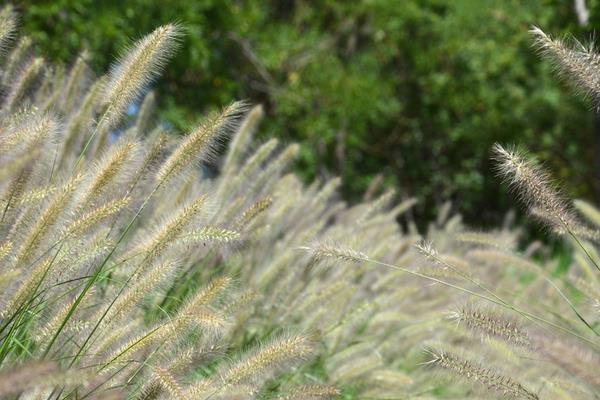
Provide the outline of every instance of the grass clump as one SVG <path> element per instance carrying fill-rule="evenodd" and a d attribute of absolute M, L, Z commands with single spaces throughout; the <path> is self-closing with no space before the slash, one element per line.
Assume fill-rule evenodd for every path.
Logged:
<path fill-rule="evenodd" d="M 264 112 L 238 101 L 210 115 L 183 137 L 168 134 L 150 118 L 154 95 L 146 89 L 177 45 L 181 28 L 168 24 L 133 44 L 106 77 L 93 78 L 82 55 L 68 70 L 36 59 L 23 39 L 3 58 L 0 118 L 0 204 L 0 396 L 28 399 L 136 398 L 213 399 L 251 398 L 266 399 L 401 398 L 431 394 L 465 396 L 487 388 L 490 396 L 535 399 L 591 395 L 600 389 L 593 373 L 598 365 L 598 280 L 592 234 L 581 238 L 578 232 L 598 230 L 581 222 L 564 200 L 559 200 L 526 156 L 495 148 L 504 173 L 534 209 L 575 244 L 575 263 L 565 276 L 553 276 L 551 261 L 517 252 L 518 231 L 509 224 L 490 232 L 471 232 L 449 210 L 424 234 L 399 226 L 396 220 L 416 203 L 412 198 L 395 205 L 395 192 L 373 189 L 364 201 L 349 207 L 337 195 L 340 179 L 304 185 L 285 169 L 298 153 L 296 144 L 281 148 L 275 138 L 256 147 L 251 139 Z M 466 382 L 447 386 L 437 369 L 461 375 Z M 131 101 L 141 101 L 141 111 L 132 122 L 123 117 Z M 216 157 L 220 142 L 231 139 L 222 164 Z M 450 349 L 465 344 L 482 362 Z M 15 14 L 7 8 L 0 15 L 10 28 Z M 204 166 L 211 161 L 219 173 L 209 177 Z M 0 44 L 7 45 L 13 37 L 0 31 Z M 583 217 L 598 214 L 588 204 Z M 527 285 L 520 283 L 524 272 L 530 277 Z M 424 343 L 440 343 L 423 352 Z"/>

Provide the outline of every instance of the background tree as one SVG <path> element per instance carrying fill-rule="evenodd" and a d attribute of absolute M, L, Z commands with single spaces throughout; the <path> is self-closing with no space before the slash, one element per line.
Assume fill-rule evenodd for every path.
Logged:
<path fill-rule="evenodd" d="M 23 15 L 22 30 L 33 38 L 47 58 L 67 62 L 83 46 L 90 50 L 90 64 L 96 72 L 104 70 L 125 43 L 124 37 L 136 37 L 157 25 L 176 19 L 188 29 L 182 47 L 159 86 L 161 119 L 179 129 L 194 123 L 195 116 L 240 97 L 263 103 L 267 114 L 260 135 L 301 141 L 301 155 L 296 169 L 306 178 L 340 175 L 344 178 L 344 194 L 351 200 L 361 196 L 375 175 L 382 174 L 385 184 L 398 187 L 403 197 L 417 196 L 421 200 L 414 212 L 419 222 L 431 217 L 445 199 L 453 199 L 459 210 L 474 226 L 496 223 L 510 206 L 492 174 L 488 159 L 492 142 L 522 142 L 556 172 L 571 195 L 592 198 L 599 184 L 594 179 L 593 117 L 588 105 L 574 97 L 552 78 L 551 66 L 536 56 L 527 32 L 532 22 L 555 34 L 568 30 L 578 36 L 586 29 L 578 26 L 573 2 L 498 0 L 364 0 L 276 1 L 172 0 L 167 3 L 145 0 L 119 1 L 65 0 L 46 2 L 26 0 L 19 3 Z M 590 5 L 592 26 L 598 19 L 598 6 Z"/>

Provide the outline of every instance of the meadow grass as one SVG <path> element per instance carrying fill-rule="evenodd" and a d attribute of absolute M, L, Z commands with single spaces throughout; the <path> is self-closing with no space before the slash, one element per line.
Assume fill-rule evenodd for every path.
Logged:
<path fill-rule="evenodd" d="M 448 205 L 424 234 L 409 224 L 404 230 L 397 220 L 416 203 L 414 198 L 399 200 L 395 191 L 374 187 L 362 202 L 348 206 L 338 195 L 339 178 L 307 185 L 287 169 L 299 152 L 298 144 L 281 145 L 275 138 L 260 144 L 252 139 L 264 114 L 262 108 L 237 101 L 209 115 L 183 136 L 172 135 L 153 119 L 155 96 L 148 89 L 177 47 L 183 28 L 166 24 L 129 46 L 105 76 L 93 77 L 83 52 L 68 68 L 50 64 L 35 55 L 29 38 L 15 39 L 16 17 L 10 5 L 0 12 L 0 44 L 2 48 L 0 132 L 0 397 L 14 399 L 329 399 L 370 399 L 491 397 L 537 399 L 595 398 L 600 391 L 600 331 L 599 234 L 600 212 L 587 203 L 566 201 L 542 167 L 523 151 L 496 146 L 493 151 L 500 175 L 512 186 L 532 215 L 572 246 L 574 257 L 566 272 L 557 274 L 553 259 L 544 256 L 544 246 L 519 247 L 520 230 L 509 221 L 491 232 L 470 231 Z M 595 97 L 596 83 L 584 81 L 596 68 L 596 55 L 588 48 L 570 48 L 535 29 L 538 45 Z M 125 113 L 131 102 L 142 105 L 135 116 Z M 217 175 L 205 172 L 209 163 Z"/>

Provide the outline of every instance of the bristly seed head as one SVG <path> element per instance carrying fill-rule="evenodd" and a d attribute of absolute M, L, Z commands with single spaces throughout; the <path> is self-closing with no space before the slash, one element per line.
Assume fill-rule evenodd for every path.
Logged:
<path fill-rule="evenodd" d="M 552 182 L 548 173 L 522 151 L 518 149 L 507 150 L 499 144 L 494 144 L 492 151 L 496 164 L 497 174 L 504 179 L 517 194 L 522 202 L 527 205 L 530 211 L 541 212 L 544 217 L 544 222 L 548 224 L 555 230 L 559 228 L 573 230 L 578 224 L 570 208 L 559 191 Z"/>
<path fill-rule="evenodd" d="M 157 173 L 157 181 L 163 182 L 176 175 L 198 159 L 205 157 L 210 157 L 216 142 L 237 128 L 239 124 L 242 120 L 248 107 L 247 102 L 235 102 L 223 109 L 222 113 L 214 114 L 208 118 L 192 131 L 166 160 Z"/>
<path fill-rule="evenodd" d="M 437 262 L 439 255 L 432 242 L 425 241 L 421 241 L 421 242 L 414 245 L 415 248 L 422 254 L 426 257 L 432 260 Z"/>
<path fill-rule="evenodd" d="M 330 259 L 337 259 L 342 261 L 355 262 L 359 263 L 368 260 L 368 255 L 350 248 L 343 247 L 331 242 L 323 242 L 312 246 L 303 246 L 298 249 L 309 251 L 315 260 Z"/>
<path fill-rule="evenodd" d="M 517 322 L 512 320 L 507 317 L 496 315 L 490 312 L 484 311 L 471 305 L 465 305 L 450 314 L 450 318 L 457 321 L 457 323 L 464 323 L 467 328 L 481 333 L 490 336 L 502 339 L 509 343 L 527 348 L 531 348 L 532 344 L 527 331 L 520 326 Z"/>
<path fill-rule="evenodd" d="M 107 83 L 105 87 L 104 100 L 107 106 L 106 116 L 109 127 L 116 123 L 128 105 L 138 98 L 144 89 L 162 70 L 166 62 L 178 46 L 178 42 L 182 34 L 182 30 L 177 24 L 167 24 L 156 29 L 151 33 L 134 43 L 132 47 L 126 50 L 125 54 L 118 63 L 113 66 Z"/>
<path fill-rule="evenodd" d="M 478 364 L 447 351 L 436 349 L 427 349 L 426 353 L 430 355 L 431 359 L 427 364 L 441 367 L 451 372 L 460 378 L 484 385 L 490 390 L 501 394 L 509 398 L 532 400 L 539 400 L 538 396 L 510 377 L 502 375 L 489 368 L 486 368 Z"/>
<path fill-rule="evenodd" d="M 534 45 L 542 55 L 554 63 L 554 66 L 560 76 L 585 96 L 591 98 L 597 107 L 600 105 L 600 56 L 592 44 L 586 45 L 573 39 L 569 45 L 565 41 L 552 38 L 541 30 L 539 27 L 535 26 L 531 28 L 530 32 L 534 38 Z"/>

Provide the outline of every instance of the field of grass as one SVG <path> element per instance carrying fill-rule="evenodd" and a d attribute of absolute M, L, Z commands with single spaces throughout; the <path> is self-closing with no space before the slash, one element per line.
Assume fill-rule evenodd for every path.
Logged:
<path fill-rule="evenodd" d="M 492 150 L 499 173 L 530 212 L 572 249 L 573 259 L 560 261 L 546 256 L 544 245 L 520 243 L 520 232 L 508 216 L 502 226 L 488 232 L 469 231 L 449 204 L 425 232 L 397 223 L 417 200 L 398 201 L 395 192 L 373 187 L 360 203 L 348 205 L 338 197 L 339 178 L 306 186 L 287 168 L 299 152 L 296 144 L 283 146 L 274 138 L 259 144 L 252 140 L 263 114 L 261 107 L 237 101 L 210 115 L 183 136 L 170 134 L 153 119 L 154 95 L 147 90 L 176 50 L 182 29 L 176 25 L 161 26 L 126 49 L 106 76 L 92 77 L 83 54 L 67 68 L 51 65 L 35 55 L 27 38 L 15 39 L 15 14 L 9 6 L 0 13 L 0 43 L 2 47 L 0 133 L 0 397 L 10 399 L 352 399 L 503 398 L 545 399 L 596 398 L 600 390 L 600 267 L 595 245 L 600 239 L 600 212 L 587 203 L 565 201 L 545 171 L 523 151 L 497 146 Z M 534 34 L 540 48 L 591 97 L 597 97 L 598 57 L 585 47 L 570 48 L 536 30 Z M 128 106 L 142 98 L 139 113 L 128 115 Z"/>

